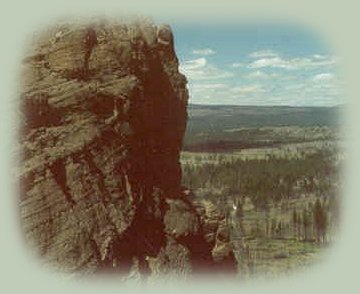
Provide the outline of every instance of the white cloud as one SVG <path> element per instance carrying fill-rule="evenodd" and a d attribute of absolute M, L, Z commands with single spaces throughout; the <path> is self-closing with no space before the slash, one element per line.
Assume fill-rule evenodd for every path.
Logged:
<path fill-rule="evenodd" d="M 207 64 L 207 60 L 204 58 L 198 58 L 200 59 L 196 59 L 187 61 L 186 60 L 182 66 L 182 69 L 187 70 L 193 70 L 198 69 L 203 67 Z"/>
<path fill-rule="evenodd" d="M 330 73 L 320 73 L 322 74 L 318 74 L 313 77 L 313 81 L 317 82 L 328 81 L 333 80 L 335 78 L 334 74 Z"/>
<path fill-rule="evenodd" d="M 295 83 L 287 84 L 249 84 L 239 85 L 230 80 L 226 83 L 206 83 L 202 84 L 196 83 L 192 86 L 191 99 L 192 103 L 219 104 L 231 104 L 254 105 L 291 105 L 295 106 L 314 105 L 326 105 L 330 106 L 339 103 L 341 97 L 341 93 L 337 87 L 331 83 L 314 83 L 311 78 L 304 80 L 300 80 Z M 329 88 L 327 85 L 333 85 Z"/>
<path fill-rule="evenodd" d="M 243 95 L 246 94 L 257 93 L 265 91 L 259 86 L 257 85 L 249 85 L 247 86 L 237 86 L 230 88 L 229 87 L 229 92 L 233 94 Z"/>
<path fill-rule="evenodd" d="M 277 57 L 278 55 L 278 54 L 271 50 L 262 50 L 254 52 L 250 54 L 249 53 L 249 57 L 254 58 L 258 58 L 273 57 Z"/>
<path fill-rule="evenodd" d="M 235 68 L 243 67 L 245 65 L 242 63 L 233 63 L 231 66 Z"/>
<path fill-rule="evenodd" d="M 278 68 L 290 70 L 294 70 L 307 68 L 314 67 L 328 66 L 336 63 L 336 58 L 334 57 L 319 58 L 319 56 L 316 58 L 313 56 L 309 57 L 300 57 L 288 59 L 284 59 L 279 57 L 271 57 L 261 58 L 254 61 L 249 64 L 248 67 L 254 69 L 264 68 L 269 67 L 274 68 Z"/>
<path fill-rule="evenodd" d="M 263 95 L 265 91 L 260 85 L 242 85 L 240 86 L 230 82 L 226 83 L 196 83 L 192 85 L 191 96 L 191 101 L 194 103 L 223 104 L 243 104 L 241 103 L 249 104 L 253 104 L 261 101 Z"/>
<path fill-rule="evenodd" d="M 315 54 L 311 56 L 315 59 L 325 59 L 328 57 L 326 55 L 316 54 Z"/>
<path fill-rule="evenodd" d="M 204 48 L 202 49 L 194 49 L 192 52 L 193 54 L 198 55 L 211 55 L 216 54 L 216 51 L 210 48 Z"/>
<path fill-rule="evenodd" d="M 212 83 L 210 84 L 197 84 L 193 85 L 193 89 L 196 91 L 211 90 L 223 89 L 228 87 L 228 85 L 227 84 L 219 83 Z"/>
<path fill-rule="evenodd" d="M 299 61 L 295 62 L 295 60 L 284 60 L 279 57 L 273 57 L 269 58 L 262 58 L 252 62 L 248 67 L 254 69 L 263 68 L 269 67 L 276 68 L 291 69 L 295 69 L 300 66 L 299 65 Z"/>
<path fill-rule="evenodd" d="M 219 68 L 214 65 L 207 62 L 206 58 L 200 58 L 198 59 L 186 61 L 180 65 L 179 70 L 188 77 L 190 81 L 209 81 L 220 80 L 230 78 L 234 76 L 233 72 L 226 71 Z"/>
<path fill-rule="evenodd" d="M 194 103 L 217 104 L 241 104 L 264 105 L 332 105 L 337 103 L 342 96 L 338 87 L 338 77 L 333 73 L 333 68 L 328 66 L 335 64 L 338 59 L 334 57 L 316 54 L 302 57 L 290 57 L 276 56 L 274 52 L 264 52 L 258 51 L 251 60 L 231 64 L 219 65 L 212 62 L 210 58 L 203 56 L 190 60 L 182 61 L 180 65 L 180 71 L 187 76 L 189 83 L 190 101 Z M 293 70 L 293 72 L 283 73 L 278 69 Z"/>
<path fill-rule="evenodd" d="M 267 73 L 263 71 L 257 70 L 252 72 L 247 75 L 247 78 L 254 79 L 266 79 L 278 77 L 279 75 L 275 73 Z"/>

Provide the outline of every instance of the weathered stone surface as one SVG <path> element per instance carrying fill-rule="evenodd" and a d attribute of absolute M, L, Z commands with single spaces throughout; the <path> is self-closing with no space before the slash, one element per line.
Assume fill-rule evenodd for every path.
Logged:
<path fill-rule="evenodd" d="M 228 272 L 236 272 L 236 260 L 233 251 L 232 244 L 230 239 L 230 235 L 228 221 L 225 216 L 225 215 L 221 213 L 215 204 L 210 201 L 206 200 L 196 201 L 195 205 L 201 220 L 202 226 L 202 232 L 206 241 L 211 249 L 212 260 L 214 264 L 215 269 L 218 270 Z"/>
<path fill-rule="evenodd" d="M 219 245 L 203 233 L 203 223 L 190 200 L 180 192 L 181 171 L 179 157 L 186 124 L 186 111 L 188 95 L 186 87 L 186 78 L 178 72 L 178 61 L 175 53 L 171 29 L 167 26 L 156 26 L 149 22 L 136 21 L 129 23 L 97 21 L 90 24 L 65 24 L 57 26 L 38 36 L 28 57 L 24 58 L 24 70 L 22 102 L 22 127 L 20 138 L 23 153 L 20 171 L 21 192 L 20 207 L 23 230 L 29 242 L 45 260 L 63 271 L 91 273 L 111 270 L 126 273 L 137 271 L 141 274 L 164 274 L 170 272 L 187 275 L 196 271 L 199 265 L 210 265 L 212 261 L 212 248 Z M 206 221 L 206 234 L 212 234 L 211 221 Z"/>

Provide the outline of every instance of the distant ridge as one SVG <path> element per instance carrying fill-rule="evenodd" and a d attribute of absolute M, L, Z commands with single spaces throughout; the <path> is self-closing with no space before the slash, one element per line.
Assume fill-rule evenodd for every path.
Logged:
<path fill-rule="evenodd" d="M 217 129 L 241 127 L 287 126 L 338 126 L 341 122 L 341 118 L 344 106 L 342 105 L 329 107 L 325 106 L 257 106 L 249 105 L 245 106 L 237 105 L 212 105 L 190 104 L 188 108 L 189 121 L 188 122 L 188 129 L 193 129 L 203 128 L 211 126 Z"/>
<path fill-rule="evenodd" d="M 280 108 L 284 107 L 293 108 L 331 108 L 344 107 L 347 105 L 345 104 L 339 104 L 331 106 L 314 106 L 306 105 L 302 106 L 290 105 L 257 105 L 249 104 L 245 105 L 233 104 L 204 104 L 194 103 L 190 103 L 189 102 L 188 107 L 254 107 L 259 108 L 276 107 Z"/>
<path fill-rule="evenodd" d="M 216 150 L 225 146 L 231 149 L 235 146 L 246 148 L 260 146 L 266 143 L 258 143 L 259 135 L 262 140 L 269 141 L 266 145 L 279 143 L 279 138 L 274 141 L 273 135 L 268 131 L 260 130 L 260 128 L 292 127 L 299 128 L 309 128 L 323 127 L 336 129 L 340 126 L 342 114 L 345 107 L 344 105 L 334 106 L 329 107 L 323 106 L 256 106 L 250 105 L 246 106 L 236 105 L 210 105 L 190 104 L 188 107 L 188 120 L 184 143 L 184 150 L 203 149 L 208 149 L 209 146 L 213 146 Z M 253 129 L 248 132 L 241 129 Z"/>

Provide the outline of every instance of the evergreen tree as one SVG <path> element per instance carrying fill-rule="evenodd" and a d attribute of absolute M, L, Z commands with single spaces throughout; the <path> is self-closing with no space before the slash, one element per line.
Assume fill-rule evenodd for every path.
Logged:
<path fill-rule="evenodd" d="M 327 225 L 327 217 L 326 212 L 323 207 L 319 198 L 318 198 L 315 203 L 313 211 L 314 223 L 316 229 L 317 239 L 318 242 L 323 242 L 325 241 L 325 237 Z"/>
<path fill-rule="evenodd" d="M 309 219 L 308 213 L 306 209 L 307 208 L 303 208 L 303 215 L 302 219 L 304 231 L 304 240 L 307 241 L 308 239 L 308 235 Z"/>

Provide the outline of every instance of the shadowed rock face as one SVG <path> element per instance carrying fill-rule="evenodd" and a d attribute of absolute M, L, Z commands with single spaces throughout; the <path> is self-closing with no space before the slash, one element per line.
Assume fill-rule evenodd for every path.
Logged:
<path fill-rule="evenodd" d="M 29 55 L 24 61 L 22 108 L 22 129 L 20 135 L 22 150 L 22 161 L 20 169 L 20 180 L 22 188 L 20 206 L 23 229 L 28 241 L 45 260 L 63 271 L 89 273 L 104 271 L 134 272 L 154 275 L 172 273 L 187 275 L 201 269 L 214 269 L 215 264 L 212 252 L 216 242 L 207 240 L 203 231 L 204 222 L 190 200 L 180 189 L 181 172 L 179 157 L 186 124 L 186 110 L 188 96 L 185 77 L 178 72 L 178 61 L 174 51 L 173 37 L 169 26 L 156 26 L 149 22 L 144 21 L 130 23 L 98 22 L 90 25 L 66 24 L 52 28 L 37 38 Z M 233 259 L 232 250 L 227 256 Z"/>

